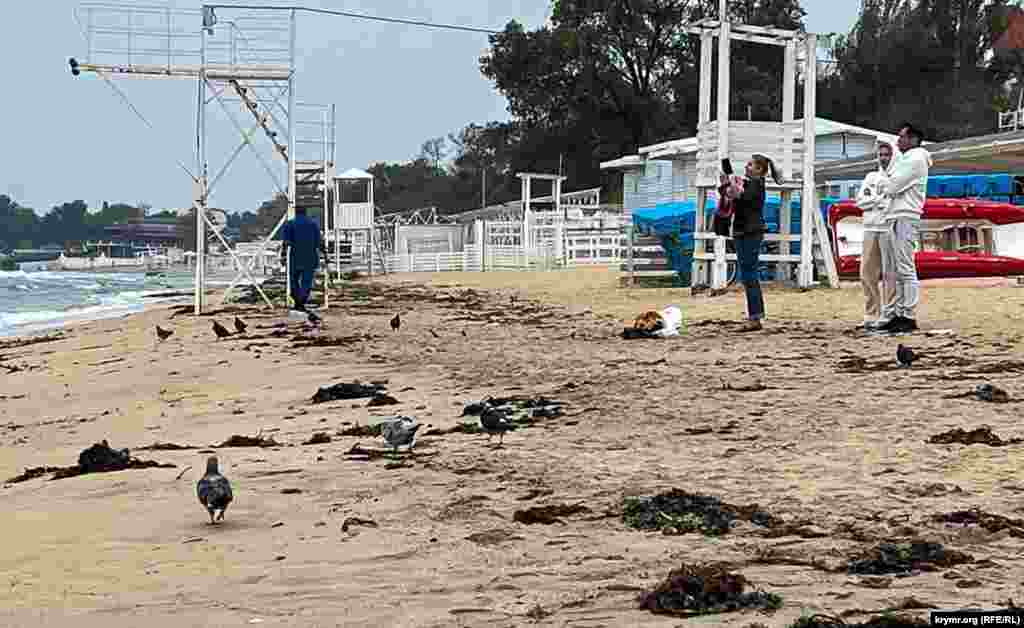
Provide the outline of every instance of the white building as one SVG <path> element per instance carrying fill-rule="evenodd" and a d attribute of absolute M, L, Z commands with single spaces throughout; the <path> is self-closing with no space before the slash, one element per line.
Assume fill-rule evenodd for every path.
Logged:
<path fill-rule="evenodd" d="M 696 201 L 697 191 L 694 182 L 696 177 L 698 138 L 693 137 L 668 141 L 640 148 L 638 154 L 625 156 L 601 164 L 601 170 L 621 170 L 623 174 L 623 204 L 627 214 L 638 209 L 651 208 L 660 203 Z M 878 140 L 896 143 L 896 135 L 838 122 L 818 117 L 816 121 L 815 162 L 826 162 L 874 154 Z M 821 195 L 848 198 L 854 195 L 863 178 L 825 181 Z M 739 171 L 743 164 L 734 164 Z"/>

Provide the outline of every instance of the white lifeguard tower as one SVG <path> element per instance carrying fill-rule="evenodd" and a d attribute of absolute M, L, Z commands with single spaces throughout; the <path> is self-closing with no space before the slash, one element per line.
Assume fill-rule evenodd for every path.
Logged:
<path fill-rule="evenodd" d="M 360 257 L 365 264 L 368 272 L 371 276 L 374 270 L 375 232 L 374 175 L 360 169 L 352 168 L 334 177 L 334 208 L 331 231 L 327 240 L 334 243 L 335 271 L 340 280 L 342 264 L 341 247 L 342 242 L 347 242 L 351 248 L 346 262 L 355 265 Z"/>
<path fill-rule="evenodd" d="M 816 101 L 816 66 L 817 34 L 732 23 L 727 19 L 727 0 L 720 0 L 719 20 L 704 19 L 694 23 L 687 30 L 701 37 L 697 175 L 696 185 L 698 192 L 692 268 L 692 284 L 704 283 L 718 289 L 725 288 L 728 282 L 727 262 L 735 262 L 736 256 L 726 252 L 726 239 L 706 229 L 706 206 L 709 193 L 717 193 L 722 159 L 729 158 L 738 174 L 754 152 L 771 157 L 784 182 L 776 184 L 769 175 L 766 179 L 767 192 L 780 194 L 780 234 L 765 234 L 765 241 L 780 243 L 779 253 L 760 255 L 761 262 L 777 263 L 776 278 L 788 277 L 791 265 L 798 264 L 797 280 L 800 287 L 809 287 L 813 282 L 814 262 L 820 261 L 830 286 L 839 287 L 839 280 L 825 222 L 820 212 L 814 175 Z M 742 121 L 729 119 L 730 87 L 730 44 L 732 40 L 782 47 L 785 55 L 782 95 L 782 121 Z M 712 58 L 716 36 L 718 40 L 718 79 L 716 119 L 711 119 Z M 804 82 L 804 108 L 802 121 L 795 121 L 795 94 L 797 74 L 801 69 Z M 799 235 L 791 234 L 791 204 L 794 192 L 800 192 L 802 209 Z M 801 244 L 799 255 L 791 254 L 793 241 Z M 707 250 L 706 242 L 712 242 L 712 251 Z M 814 246 L 819 248 L 819 255 L 814 255 Z"/>

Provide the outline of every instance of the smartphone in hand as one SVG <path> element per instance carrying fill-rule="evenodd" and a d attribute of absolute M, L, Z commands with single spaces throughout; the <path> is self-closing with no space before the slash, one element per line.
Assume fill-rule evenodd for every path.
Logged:
<path fill-rule="evenodd" d="M 727 175 L 731 176 L 734 172 L 731 165 L 731 161 L 727 158 L 723 158 L 721 161 L 722 168 L 722 172 Z"/>

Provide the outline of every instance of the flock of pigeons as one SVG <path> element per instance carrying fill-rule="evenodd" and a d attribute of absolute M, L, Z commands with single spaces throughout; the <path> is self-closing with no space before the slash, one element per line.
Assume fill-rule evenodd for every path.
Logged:
<path fill-rule="evenodd" d="M 234 498 L 230 482 L 220 471 L 217 456 L 210 456 L 207 461 L 206 472 L 197 484 L 197 494 L 199 501 L 209 513 L 211 526 L 223 520 L 225 511 Z M 502 408 L 492 406 L 486 399 L 485 401 L 467 406 L 465 414 L 479 414 L 481 431 L 487 434 L 489 442 L 495 434 L 499 435 L 498 447 L 502 447 L 504 434 L 517 428 Z M 398 416 L 381 423 L 381 435 L 388 447 L 392 448 L 396 455 L 400 447 L 405 447 L 411 452 L 415 445 L 417 433 L 421 426 L 414 417 Z M 213 330 L 219 339 L 235 335 L 215 319 L 212 324 Z M 174 331 L 164 329 L 157 325 L 156 332 L 159 341 L 163 342 L 173 335 Z M 248 325 L 236 316 L 234 322 L 236 334 L 244 334 Z M 397 333 L 401 325 L 400 315 L 396 314 L 390 321 L 390 328 Z"/>
<path fill-rule="evenodd" d="M 211 526 L 224 519 L 225 510 L 233 500 L 233 492 L 229 480 L 220 472 L 216 455 L 208 458 L 205 475 L 197 482 L 197 494 L 199 501 L 209 513 Z M 382 423 L 381 433 L 387 445 L 392 448 L 396 455 L 400 447 L 407 447 L 411 453 L 415 445 L 417 433 L 421 426 L 413 417 L 399 416 Z M 502 446 L 504 433 L 516 428 L 501 408 L 495 408 L 486 401 L 473 405 L 479 412 L 481 430 L 488 434 L 489 442 L 495 433 L 499 435 L 498 448 Z M 469 411 L 475 410 L 470 406 Z"/>
<path fill-rule="evenodd" d="M 234 320 L 235 334 L 230 331 L 217 320 L 212 320 L 212 328 L 218 339 L 222 339 L 236 334 L 240 334 L 244 335 L 248 326 L 246 323 L 236 316 Z M 156 327 L 156 334 L 159 342 L 165 341 L 173 335 L 175 331 L 165 329 L 158 325 Z"/>

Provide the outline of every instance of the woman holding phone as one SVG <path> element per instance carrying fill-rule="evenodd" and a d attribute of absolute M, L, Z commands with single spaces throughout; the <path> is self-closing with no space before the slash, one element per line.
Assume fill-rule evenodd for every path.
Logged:
<path fill-rule="evenodd" d="M 764 234 L 767 230 L 763 217 L 763 210 L 766 196 L 765 179 L 769 171 L 777 184 L 781 182 L 775 166 L 771 159 L 764 155 L 754 154 L 746 165 L 742 189 L 731 203 L 733 212 L 732 231 L 737 258 L 738 276 L 745 289 L 748 316 L 746 322 L 739 328 L 740 332 L 761 331 L 765 308 L 758 273 L 760 251 Z M 731 185 L 728 174 L 724 173 L 719 177 L 723 186 Z"/>

